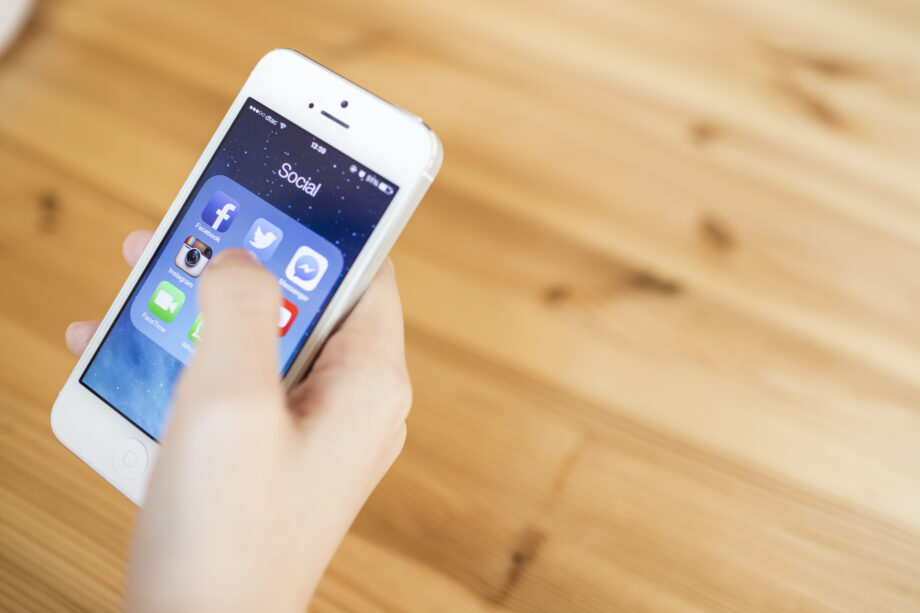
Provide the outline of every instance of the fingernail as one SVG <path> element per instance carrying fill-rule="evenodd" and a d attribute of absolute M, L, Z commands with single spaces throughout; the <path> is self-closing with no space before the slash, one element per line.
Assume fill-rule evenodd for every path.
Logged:
<path fill-rule="evenodd" d="M 261 265 L 257 257 L 249 251 L 244 249 L 234 248 L 223 251 L 216 256 L 210 264 L 213 267 L 220 267 L 228 263 L 239 263 Z"/>

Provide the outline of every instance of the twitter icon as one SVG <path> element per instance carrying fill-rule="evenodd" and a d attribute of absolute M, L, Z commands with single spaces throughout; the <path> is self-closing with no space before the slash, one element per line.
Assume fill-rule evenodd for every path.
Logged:
<path fill-rule="evenodd" d="M 269 260 L 282 240 L 283 234 L 279 228 L 263 218 L 258 218 L 250 228 L 247 234 L 243 245 L 258 256 L 260 260 L 264 262 Z"/>

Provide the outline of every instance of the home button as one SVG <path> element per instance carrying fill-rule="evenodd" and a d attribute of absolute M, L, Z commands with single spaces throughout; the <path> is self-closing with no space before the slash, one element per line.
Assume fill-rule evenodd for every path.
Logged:
<path fill-rule="evenodd" d="M 119 476 L 129 479 L 133 479 L 141 475 L 146 469 L 148 461 L 148 454 L 144 445 L 139 441 L 135 439 L 126 439 L 118 444 L 117 443 L 113 452 L 113 460 L 115 471 Z"/>

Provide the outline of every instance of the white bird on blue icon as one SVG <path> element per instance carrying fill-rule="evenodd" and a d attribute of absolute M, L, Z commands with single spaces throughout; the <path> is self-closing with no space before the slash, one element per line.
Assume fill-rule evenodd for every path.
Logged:
<path fill-rule="evenodd" d="M 272 231 L 264 232 L 260 226 L 256 226 L 254 235 L 250 243 L 255 249 L 264 249 L 273 244 L 277 237 Z"/>

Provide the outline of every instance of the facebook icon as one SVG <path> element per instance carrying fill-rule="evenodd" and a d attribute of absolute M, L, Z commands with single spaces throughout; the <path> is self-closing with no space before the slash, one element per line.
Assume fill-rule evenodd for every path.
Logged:
<path fill-rule="evenodd" d="M 222 191 L 215 191 L 209 200 L 202 213 L 202 220 L 216 230 L 220 232 L 225 232 L 231 225 L 239 209 L 239 203 Z"/>

